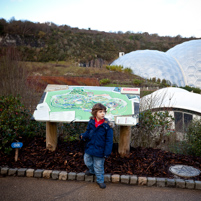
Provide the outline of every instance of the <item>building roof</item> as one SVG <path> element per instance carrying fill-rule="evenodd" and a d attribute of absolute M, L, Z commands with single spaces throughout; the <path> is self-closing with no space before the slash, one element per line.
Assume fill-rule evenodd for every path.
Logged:
<path fill-rule="evenodd" d="M 196 93 L 189 92 L 186 90 L 179 88 L 172 87 L 168 87 L 166 88 L 160 89 L 148 95 L 141 98 L 141 104 L 140 102 L 141 107 L 141 111 L 147 110 L 148 109 L 167 108 L 177 108 L 187 110 L 191 110 L 189 111 L 201 113 L 201 95 Z"/>

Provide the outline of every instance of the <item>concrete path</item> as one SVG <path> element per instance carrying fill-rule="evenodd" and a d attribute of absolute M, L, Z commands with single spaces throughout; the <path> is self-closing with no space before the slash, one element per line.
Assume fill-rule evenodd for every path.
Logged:
<path fill-rule="evenodd" d="M 64 201 L 68 200 L 73 201 L 78 201 L 82 200 L 87 201 L 100 201 L 98 200 L 107 201 L 147 201 L 151 200 L 156 201 L 197 201 L 201 200 L 201 190 L 194 190 L 174 188 L 161 188 L 157 187 L 137 186 L 122 184 L 107 183 L 107 189 L 100 189 L 97 184 L 93 182 L 94 183 L 83 181 L 65 181 L 40 178 L 14 177 L 0 177 L 0 200 L 3 201 L 44 201 Z"/>

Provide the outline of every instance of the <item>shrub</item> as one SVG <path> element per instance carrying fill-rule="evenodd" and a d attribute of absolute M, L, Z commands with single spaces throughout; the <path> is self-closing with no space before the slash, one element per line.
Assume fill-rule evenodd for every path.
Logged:
<path fill-rule="evenodd" d="M 199 88 L 192 88 L 193 92 L 196 93 L 200 94 L 201 93 L 201 89 Z"/>
<path fill-rule="evenodd" d="M 111 71 L 115 71 L 122 72 L 123 70 L 123 66 L 113 65 L 111 66 L 106 66 L 106 70 L 107 69 Z"/>
<path fill-rule="evenodd" d="M 195 119 L 197 120 L 193 120 L 189 126 L 187 130 L 187 144 L 189 145 L 188 148 L 188 154 L 197 156 L 201 156 L 201 120 L 199 120 Z"/>
<path fill-rule="evenodd" d="M 201 93 L 201 89 L 199 88 L 191 87 L 187 85 L 184 87 L 179 87 L 182 88 L 190 92 L 193 91 L 195 93 L 201 94 L 199 93 Z"/>
<path fill-rule="evenodd" d="M 186 90 L 191 92 L 192 91 L 192 87 L 191 87 L 187 85 L 184 87 L 180 87 Z"/>
<path fill-rule="evenodd" d="M 100 85 L 105 85 L 110 83 L 110 79 L 107 78 L 105 79 L 100 80 Z"/>
<path fill-rule="evenodd" d="M 136 128 L 132 137 L 132 141 L 137 142 L 137 140 L 141 147 L 152 147 L 153 143 L 157 146 L 161 143 L 164 138 L 164 136 L 169 135 L 168 129 L 170 128 L 172 120 L 173 120 L 172 116 L 171 115 L 170 116 L 168 111 L 160 112 L 153 112 L 150 110 L 146 110 L 148 111 L 141 112 L 139 115 L 139 124 Z"/>
<path fill-rule="evenodd" d="M 173 142 L 173 143 L 169 145 L 169 151 L 170 151 L 174 153 L 186 155 L 189 155 L 189 148 L 190 148 L 188 143 L 186 142 L 188 141 L 181 141 L 177 142 Z"/>
<path fill-rule="evenodd" d="M 169 150 L 175 153 L 187 155 L 200 156 L 201 156 L 201 120 L 195 119 L 197 120 L 194 120 L 189 124 L 186 135 L 185 134 L 185 139 L 182 141 L 176 142 L 168 147 L 171 149 Z"/>
<path fill-rule="evenodd" d="M 161 81 L 159 77 L 157 80 L 157 84 L 158 82 L 160 85 Z"/>
<path fill-rule="evenodd" d="M 144 82 L 142 80 L 134 79 L 133 82 L 134 85 L 139 86 Z"/>
<path fill-rule="evenodd" d="M 74 123 L 60 123 L 58 126 L 58 132 L 61 139 L 61 140 L 68 141 L 78 140 L 80 134 L 85 132 L 87 127 L 87 123 L 83 122 L 82 123 L 78 123 L 72 122 Z"/>
<path fill-rule="evenodd" d="M 41 31 L 40 30 L 38 34 L 39 38 L 44 38 L 46 34 L 45 32 Z"/>
<path fill-rule="evenodd" d="M 0 148 L 4 153 L 9 154 L 11 151 L 11 143 L 14 142 L 20 141 L 21 138 L 26 136 L 27 137 L 32 137 L 38 134 L 42 135 L 45 134 L 45 124 L 34 121 L 31 121 L 31 115 L 24 107 L 21 103 L 20 100 L 20 96 L 14 97 L 10 95 L 6 97 L 2 96 L 0 98 Z"/>
<path fill-rule="evenodd" d="M 132 69 L 128 68 L 125 68 L 124 71 L 125 72 L 123 73 L 132 74 L 133 70 L 132 72 Z"/>
<path fill-rule="evenodd" d="M 165 79 L 163 79 L 161 83 L 164 85 L 166 85 L 166 83 L 167 83 Z"/>

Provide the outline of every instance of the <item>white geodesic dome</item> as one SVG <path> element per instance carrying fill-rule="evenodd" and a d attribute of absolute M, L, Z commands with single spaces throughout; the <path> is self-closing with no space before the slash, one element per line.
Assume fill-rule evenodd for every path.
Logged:
<path fill-rule="evenodd" d="M 160 51 L 154 50 L 139 50 L 128 53 L 112 62 L 110 65 L 120 65 L 126 68 L 131 68 L 134 74 L 138 75 L 146 79 L 152 78 L 154 77 L 162 79 L 169 80 L 173 86 L 174 83 L 178 86 L 183 86 L 188 85 L 193 87 L 197 87 L 201 88 L 201 40 L 200 39 L 196 40 L 193 40 L 177 45 L 169 50 L 165 53 Z"/>
<path fill-rule="evenodd" d="M 133 73 L 146 79 L 152 78 L 154 77 L 162 79 L 168 80 L 173 84 L 175 84 L 179 86 L 183 86 L 185 85 L 181 70 L 179 66 L 175 60 L 170 56 L 163 52 L 155 50 L 137 50 L 124 55 L 113 62 L 111 65 L 120 65 L 126 68 L 131 68 L 133 72 Z"/>
<path fill-rule="evenodd" d="M 201 88 L 201 40 L 194 40 L 186 42 L 185 42 L 174 47 L 167 51 L 167 54 L 173 57 L 182 68 L 186 81 L 186 85 L 188 85 L 192 87 L 197 87 Z"/>

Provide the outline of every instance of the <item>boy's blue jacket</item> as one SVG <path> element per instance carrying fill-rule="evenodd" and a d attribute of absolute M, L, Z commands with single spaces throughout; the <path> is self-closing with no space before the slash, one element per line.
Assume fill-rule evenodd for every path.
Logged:
<path fill-rule="evenodd" d="M 89 122 L 87 127 L 86 132 L 81 134 L 82 138 L 82 140 L 85 140 L 86 142 L 85 153 L 97 157 L 107 157 L 111 154 L 112 150 L 113 142 L 113 130 L 109 124 L 109 122 L 105 117 L 105 121 L 101 125 L 96 128 L 95 126 L 95 122 L 94 118 L 91 118 Z"/>

